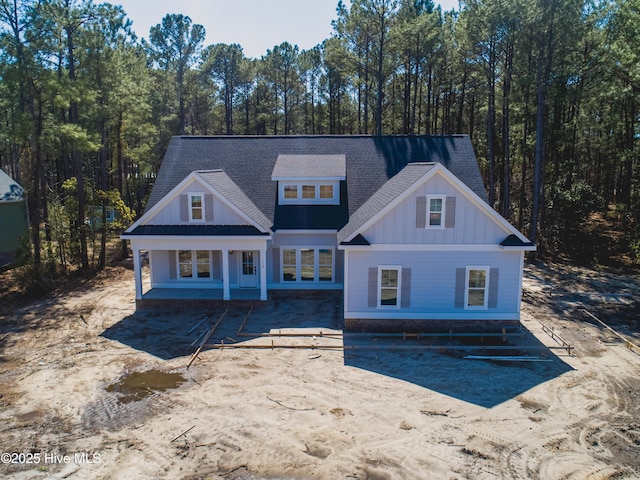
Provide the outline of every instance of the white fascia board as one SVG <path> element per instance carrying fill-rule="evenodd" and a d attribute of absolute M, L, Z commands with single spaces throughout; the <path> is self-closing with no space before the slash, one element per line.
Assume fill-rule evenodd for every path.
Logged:
<path fill-rule="evenodd" d="M 342 241 L 348 242 L 377 222 L 385 215 L 396 207 L 400 203 L 427 181 L 438 171 L 444 168 L 441 164 L 437 163 L 426 173 L 409 188 L 404 191 L 367 221 L 355 231 Z"/>
<path fill-rule="evenodd" d="M 358 245 L 338 245 L 338 250 L 361 251 L 441 251 L 445 252 L 450 251 L 470 251 L 485 252 L 502 251 L 503 249 L 500 245 L 488 244 L 373 244 L 368 246 Z"/>
<path fill-rule="evenodd" d="M 194 170 L 182 181 L 177 185 L 129 228 L 125 232 L 125 234 L 134 230 L 137 226 L 146 224 L 152 217 L 173 200 L 186 188 L 191 184 L 196 181 L 209 193 L 215 196 L 233 211 L 260 231 L 264 233 L 272 233 L 271 230 L 266 230 L 258 224 L 243 211 L 223 195 L 214 188 L 207 182 Z"/>
<path fill-rule="evenodd" d="M 175 198 L 177 197 L 179 193 L 196 180 L 196 176 L 195 172 L 192 172 L 172 189 L 161 199 L 147 212 L 140 217 L 136 222 L 125 231 L 125 234 L 130 232 L 140 225 L 145 225 L 148 221 L 151 218 Z"/>
<path fill-rule="evenodd" d="M 377 222 L 381 218 L 436 174 L 439 173 L 448 180 L 466 197 L 476 206 L 483 211 L 501 227 L 507 234 L 515 234 L 522 242 L 530 242 L 527 238 L 481 198 L 469 187 L 441 164 L 437 162 L 433 168 L 395 199 L 344 240 L 348 242 Z"/>
<path fill-rule="evenodd" d="M 516 235 L 522 242 L 530 242 L 527 238 L 494 209 L 482 199 L 469 187 L 446 168 L 443 168 L 438 171 L 449 180 L 476 206 L 487 214 L 491 218 L 507 233 Z"/>
<path fill-rule="evenodd" d="M 269 230 L 266 230 L 257 223 L 242 210 L 227 198 L 219 192 L 212 186 L 207 182 L 196 172 L 191 173 L 198 178 L 200 183 L 206 187 L 210 193 L 214 195 L 227 206 L 246 221 L 248 222 L 259 230 L 264 233 L 273 233 Z"/>
<path fill-rule="evenodd" d="M 469 320 L 477 321 L 506 320 L 520 320 L 520 315 L 517 313 L 481 313 L 474 310 L 471 314 L 468 310 L 463 313 L 402 312 L 401 312 L 386 310 L 380 311 L 352 312 L 344 312 L 344 319 L 360 319 L 401 320 Z"/>

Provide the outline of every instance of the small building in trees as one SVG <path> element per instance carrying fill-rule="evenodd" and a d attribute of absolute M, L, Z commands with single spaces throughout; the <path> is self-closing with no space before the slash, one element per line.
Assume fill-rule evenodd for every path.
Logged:
<path fill-rule="evenodd" d="M 16 252 L 19 248 L 23 240 L 28 233 L 28 222 L 25 193 L 22 187 L 6 173 L 0 169 L 0 268 L 9 264 L 13 261 Z"/>

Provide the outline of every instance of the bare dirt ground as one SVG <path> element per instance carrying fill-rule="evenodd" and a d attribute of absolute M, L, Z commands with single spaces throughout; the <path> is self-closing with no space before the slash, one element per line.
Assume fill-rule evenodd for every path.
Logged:
<path fill-rule="evenodd" d="M 340 296 L 326 294 L 311 301 L 280 296 L 255 307 L 242 329 L 245 333 L 274 331 L 316 333 L 315 337 L 240 338 L 238 331 L 250 307 L 246 305 L 231 308 L 208 343 L 296 346 L 315 345 L 317 349 L 205 349 L 187 371 L 193 342 L 204 327 L 187 332 L 206 315 L 215 322 L 223 308 L 198 309 L 183 307 L 135 312 L 132 270 L 117 266 L 74 289 L 39 301 L 0 305 L 0 453 L 0 476 L 8 478 L 147 479 L 151 478 L 274 479 L 630 479 L 640 477 L 640 355 L 627 348 L 624 341 L 584 312 L 584 307 L 638 345 L 640 279 L 560 265 L 527 266 L 522 317 L 524 336 L 510 338 L 511 349 L 482 351 L 454 339 L 406 339 L 377 336 L 319 336 L 319 331 L 340 333 Z M 495 353 L 530 357 L 539 361 L 488 361 L 463 357 Z M 540 320 L 574 347 L 570 355 L 542 330 Z"/>

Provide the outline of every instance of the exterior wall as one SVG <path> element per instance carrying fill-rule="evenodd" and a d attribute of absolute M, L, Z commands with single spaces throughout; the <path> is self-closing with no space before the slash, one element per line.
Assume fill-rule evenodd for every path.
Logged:
<path fill-rule="evenodd" d="M 213 222 L 197 222 L 201 224 L 230 225 L 249 225 L 249 223 L 225 204 L 222 200 L 213 194 Z M 146 223 L 150 225 L 165 225 L 184 224 L 189 222 L 181 221 L 180 200 L 180 194 L 172 200 L 160 211 L 150 218 Z M 181 194 L 195 193 L 198 192 L 209 194 L 209 189 L 198 182 L 194 181 L 183 190 Z"/>
<path fill-rule="evenodd" d="M 523 252 L 488 251 L 373 251 L 352 250 L 346 252 L 346 279 L 345 318 L 386 318 L 460 320 L 466 319 L 489 320 L 519 320 Z M 486 266 L 492 269 L 499 269 L 497 297 L 497 307 L 483 310 L 466 310 L 462 307 L 456 308 L 456 270 L 469 266 Z M 369 268 L 380 265 L 395 265 L 411 269 L 410 288 L 410 305 L 404 308 L 394 309 L 369 307 Z"/>
<path fill-rule="evenodd" d="M 441 175 L 437 174 L 414 192 L 377 222 L 362 234 L 371 244 L 490 244 L 495 245 L 504 240 L 508 233 L 497 224 L 463 194 L 451 183 Z M 447 196 L 456 197 L 455 224 L 454 228 L 432 228 L 416 227 L 416 198 L 434 194 L 442 194 Z M 451 212 L 445 212 L 445 216 Z"/>
<path fill-rule="evenodd" d="M 13 252 L 19 248 L 22 239 L 27 233 L 28 229 L 25 202 L 0 202 L 0 224 L 3 228 L 0 228 L 0 253 Z"/>

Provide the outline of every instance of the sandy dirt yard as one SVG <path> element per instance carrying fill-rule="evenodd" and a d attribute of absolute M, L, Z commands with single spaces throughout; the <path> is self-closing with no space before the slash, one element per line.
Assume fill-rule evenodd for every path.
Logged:
<path fill-rule="evenodd" d="M 207 343 L 228 345 L 305 346 L 318 348 L 204 349 L 189 369 L 185 369 L 201 333 L 224 312 L 224 307 L 196 308 L 185 306 L 135 312 L 132 270 L 119 265 L 69 291 L 38 301 L 0 307 L 0 477 L 16 479 L 72 478 L 85 479 L 640 479 L 640 353 L 629 349 L 623 340 L 584 312 L 584 308 L 638 345 L 640 286 L 638 278 L 557 265 L 527 266 L 522 317 L 523 334 L 507 338 L 487 338 L 480 349 L 476 338 L 404 338 L 340 333 L 341 296 L 328 293 L 309 300 L 273 294 L 269 302 L 256 304 L 248 318 L 249 304 L 231 307 Z M 542 329 L 541 321 L 572 346 L 571 355 Z M 525 357 L 529 360 L 501 361 L 467 358 L 471 355 Z M 307 336 L 266 337 L 242 336 L 262 332 L 299 333 Z M 210 318 L 188 334 L 205 315 Z"/>

